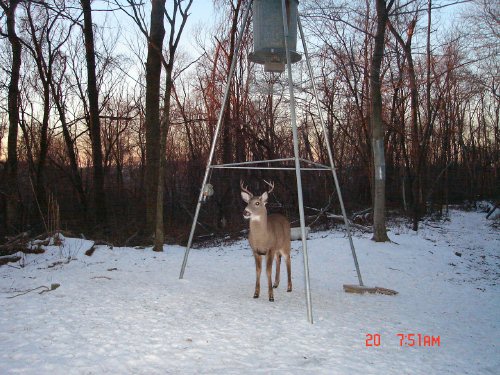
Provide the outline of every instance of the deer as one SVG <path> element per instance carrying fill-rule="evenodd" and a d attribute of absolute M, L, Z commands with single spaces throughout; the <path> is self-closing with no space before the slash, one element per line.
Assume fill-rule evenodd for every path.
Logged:
<path fill-rule="evenodd" d="M 291 259 L 290 254 L 291 250 L 290 227 L 290 222 L 286 217 L 280 214 L 272 214 L 268 215 L 266 207 L 270 193 L 274 190 L 274 182 L 263 181 L 271 188 L 259 196 L 255 196 L 244 186 L 243 181 L 240 181 L 241 193 L 241 197 L 247 204 L 243 212 L 244 219 L 249 220 L 249 231 L 248 240 L 255 259 L 256 271 L 256 277 L 255 290 L 253 298 L 259 298 L 260 292 L 260 279 L 262 267 L 262 257 L 265 256 L 266 260 L 266 271 L 268 282 L 268 293 L 270 302 L 274 302 L 273 288 L 278 288 L 280 281 L 280 266 L 282 257 L 284 257 L 286 262 L 288 281 L 287 292 L 292 292 L 291 269 Z M 272 268 L 274 259 L 276 259 L 276 269 L 274 286 L 272 283 Z"/>

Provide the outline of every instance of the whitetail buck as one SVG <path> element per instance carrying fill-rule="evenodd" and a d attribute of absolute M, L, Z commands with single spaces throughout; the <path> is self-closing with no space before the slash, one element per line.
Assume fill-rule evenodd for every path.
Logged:
<path fill-rule="evenodd" d="M 248 204 L 243 213 L 244 218 L 249 220 L 249 235 L 248 239 L 254 255 L 256 266 L 256 280 L 254 298 L 258 298 L 260 293 L 260 280 L 262 265 L 262 256 L 266 255 L 266 269 L 268 284 L 269 301 L 274 301 L 272 278 L 272 267 L 273 261 L 276 257 L 276 270 L 274 288 L 278 287 L 280 280 L 280 267 L 282 255 L 285 259 L 287 268 L 288 283 L 287 292 L 292 292 L 291 271 L 291 262 L 290 253 L 291 249 L 290 234 L 290 224 L 288 220 L 285 216 L 278 214 L 274 214 L 268 215 L 266 207 L 269 195 L 274 190 L 274 183 L 264 182 L 270 186 L 270 190 L 265 192 L 260 196 L 254 197 L 252 193 L 240 181 L 242 199 Z"/>

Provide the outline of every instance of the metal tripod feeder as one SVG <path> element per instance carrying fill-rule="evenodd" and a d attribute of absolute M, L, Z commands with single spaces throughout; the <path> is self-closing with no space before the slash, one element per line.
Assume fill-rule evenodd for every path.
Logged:
<path fill-rule="evenodd" d="M 286 68 L 288 75 L 288 85 L 290 100 L 290 109 L 291 127 L 293 138 L 294 157 L 270 160 L 252 161 L 215 165 L 213 162 L 216 146 L 229 96 L 232 78 L 235 72 L 236 58 L 231 61 L 228 77 L 220 110 L 212 141 L 205 171 L 182 264 L 179 278 L 183 279 L 201 207 L 205 197 L 210 194 L 210 187 L 208 181 L 209 174 L 215 168 L 258 169 L 270 169 L 295 170 L 297 183 L 297 193 L 300 222 L 300 235 L 302 243 L 306 301 L 308 322 L 313 323 L 312 302 L 310 287 L 306 229 L 301 178 L 301 170 L 305 169 L 316 170 L 331 170 L 336 188 L 358 278 L 359 285 L 344 285 L 344 289 L 348 292 L 370 292 L 374 289 L 376 293 L 393 294 L 397 292 L 377 287 L 373 288 L 365 287 L 363 283 L 346 213 L 330 144 L 326 141 L 326 147 L 328 152 L 329 166 L 306 160 L 299 157 L 298 133 L 296 121 L 294 91 L 291 64 L 301 60 L 301 55 L 296 52 L 297 28 L 299 29 L 306 62 L 310 76 L 313 77 L 313 70 L 309 60 L 307 49 L 298 11 L 298 0 L 249 0 L 245 10 L 237 41 L 234 55 L 238 56 L 243 36 L 249 17 L 250 6 L 253 6 L 254 14 L 255 51 L 248 56 L 249 60 L 259 64 L 263 64 L 266 71 L 282 72 Z M 318 93 L 314 81 L 311 80 L 321 126 L 325 139 L 329 139 L 328 130 L 323 119 Z M 278 167 L 254 166 L 262 163 L 279 162 L 294 161 L 295 167 Z M 303 168 L 300 162 L 305 162 L 313 166 L 309 168 Z"/>

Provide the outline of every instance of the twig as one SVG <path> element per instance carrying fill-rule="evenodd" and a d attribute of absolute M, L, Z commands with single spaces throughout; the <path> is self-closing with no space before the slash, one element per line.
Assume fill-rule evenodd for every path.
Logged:
<path fill-rule="evenodd" d="M 111 280 L 111 278 L 106 276 L 96 276 L 91 278 L 92 279 L 104 279 Z"/>
<path fill-rule="evenodd" d="M 367 208 L 357 212 L 352 213 L 352 217 L 356 217 L 356 216 L 365 214 L 371 212 L 369 211 L 373 211 L 372 210 L 371 206 L 370 208 Z"/>
<path fill-rule="evenodd" d="M 94 246 L 105 245 L 112 249 L 113 249 L 114 245 L 111 243 L 104 240 L 96 240 L 93 245 Z"/>
<path fill-rule="evenodd" d="M 55 284 L 57 283 L 50 285 L 50 289 L 48 286 L 42 285 L 36 288 L 25 290 L 24 292 L 17 294 L 14 296 L 6 297 L 9 298 L 14 298 L 25 295 L 26 294 L 30 292 L 32 292 L 39 289 L 45 288 L 45 290 L 43 290 L 38 294 L 46 293 L 44 292 L 49 292 L 60 287 L 60 284 Z"/>
<path fill-rule="evenodd" d="M 488 218 L 495 212 L 498 207 L 499 207 L 500 203 L 497 202 L 489 212 L 486 217 L 486 219 L 490 219 Z"/>
<path fill-rule="evenodd" d="M 322 208 L 319 210 L 315 208 L 307 207 L 309 209 L 316 210 L 314 211 L 319 211 L 314 220 L 310 223 L 309 222 L 309 226 L 312 226 L 317 221 L 318 221 L 322 214 L 324 214 L 330 207 L 331 206 L 334 195 L 334 193 L 332 193 L 329 198 L 329 200 L 327 204 Z"/>
<path fill-rule="evenodd" d="M 61 285 L 57 283 L 52 283 L 51 286 L 51 288 L 46 290 L 42 290 L 42 291 L 38 293 L 40 294 L 44 294 L 43 293 L 51 291 L 56 289 Z"/>
<path fill-rule="evenodd" d="M 20 260 L 22 258 L 19 256 L 10 255 L 6 255 L 4 256 L 0 256 L 0 266 L 10 263 L 16 262 Z"/>
<path fill-rule="evenodd" d="M 57 283 L 53 283 L 50 288 L 46 286 L 43 285 L 36 288 L 30 289 L 22 292 L 16 295 L 7 297 L 5 298 L 9 298 L 9 299 L 17 297 L 39 289 L 46 288 L 39 293 L 39 294 L 43 294 L 43 293 L 51 291 L 56 289 L 61 285 Z"/>
<path fill-rule="evenodd" d="M 359 224 L 355 223 L 348 219 L 349 225 L 351 227 L 356 228 L 362 231 L 363 232 L 369 232 L 371 231 L 370 228 L 364 226 Z M 328 218 L 344 222 L 344 218 L 342 215 L 328 214 L 327 213 L 327 218 Z"/>
<path fill-rule="evenodd" d="M 124 243 L 124 246 L 127 247 L 131 240 L 132 241 L 137 235 L 138 237 L 139 231 L 136 231 L 133 235 L 126 239 Z"/>
<path fill-rule="evenodd" d="M 30 236 L 30 231 L 26 231 L 19 234 L 14 237 L 8 238 L 8 240 L 6 244 L 4 245 L 7 245 L 17 241 L 17 240 L 22 239 L 28 238 L 29 234 Z"/>
<path fill-rule="evenodd" d="M 11 299 L 9 298 L 14 298 L 28 293 L 42 288 L 46 288 L 48 291 L 48 287 L 46 286 L 39 286 L 39 287 L 32 289 L 30 289 L 16 295 L 7 297 L 7 298 Z"/>
<path fill-rule="evenodd" d="M 39 212 L 44 226 L 47 233 L 48 236 L 49 234 L 49 230 L 43 214 L 39 203 L 37 195 L 35 191 L 31 175 L 29 175 L 29 179 L 33 193 L 37 207 Z"/>
<path fill-rule="evenodd" d="M 182 209 L 184 209 L 189 216 L 193 219 L 194 219 L 194 215 L 188 210 L 182 202 L 179 202 L 179 206 L 180 205 Z M 197 224 L 201 226 L 205 231 L 210 232 L 211 230 L 209 229 L 207 224 L 205 224 L 201 223 L 198 219 Z M 213 231 L 216 231 L 214 228 Z M 210 228 L 212 228 L 211 225 Z"/>

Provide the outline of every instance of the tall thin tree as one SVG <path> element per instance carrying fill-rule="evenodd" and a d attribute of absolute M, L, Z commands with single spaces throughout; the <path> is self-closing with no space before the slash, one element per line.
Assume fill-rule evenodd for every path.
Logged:
<path fill-rule="evenodd" d="M 377 242 L 384 242 L 389 240 L 387 235 L 385 209 L 385 186 L 386 176 L 384 146 L 384 137 L 385 133 L 382 115 L 381 75 L 380 71 L 384 54 L 385 42 L 385 33 L 389 12 L 393 5 L 394 0 L 390 0 L 388 4 L 383 0 L 376 0 L 377 23 L 373 53 L 371 61 L 370 75 L 371 91 L 371 115 L 372 145 L 374 166 L 373 219 L 373 240 Z"/>
<path fill-rule="evenodd" d="M 164 109 L 163 118 L 161 122 L 160 137 L 160 155 L 157 186 L 156 209 L 155 238 L 154 251 L 163 251 L 164 235 L 164 229 L 163 212 L 164 204 L 163 200 L 164 186 L 164 173 L 166 153 L 166 139 L 170 123 L 170 115 L 171 95 L 174 81 L 173 72 L 175 57 L 179 42 L 188 17 L 188 12 L 193 0 L 188 0 L 187 4 L 184 9 L 181 7 L 182 0 L 174 0 L 172 13 L 165 12 L 168 21 L 170 26 L 170 31 L 168 43 L 168 57 L 164 62 L 166 75 L 164 99 Z M 176 33 L 176 21 L 179 13 L 181 17 L 181 23 Z"/>
<path fill-rule="evenodd" d="M 98 92 L 96 74 L 96 58 L 92 17 L 91 0 L 81 0 L 81 4 L 84 18 L 83 31 L 85 43 L 88 82 L 87 86 L 89 105 L 89 128 L 92 147 L 93 175 L 94 200 L 95 208 L 95 219 L 96 223 L 101 224 L 106 223 L 106 206 L 104 184 L 104 175 L 100 125 L 99 115 Z"/>
<path fill-rule="evenodd" d="M 0 28 L 0 34 L 8 39 L 11 46 L 12 60 L 9 87 L 8 88 L 8 104 L 9 120 L 8 149 L 7 158 L 3 188 L 5 191 L 6 202 L 5 223 L 5 230 L 8 231 L 17 224 L 18 211 L 16 207 L 17 195 L 17 174 L 18 160 L 17 143 L 19 119 L 19 85 L 22 56 L 22 44 L 16 32 L 16 9 L 21 0 L 1 0 L 0 5 L 6 16 L 6 24 L 7 28 L 6 32 Z"/>
<path fill-rule="evenodd" d="M 165 0 L 153 0 L 152 4 L 150 20 L 150 29 L 148 41 L 148 51 L 146 65 L 146 99 L 145 108 L 146 148 L 146 174 L 145 178 L 146 196 L 146 224 L 148 233 L 154 233 L 155 229 L 159 173 L 160 167 L 160 145 L 161 137 L 160 114 L 160 83 L 163 57 L 162 54 L 162 47 L 165 34 L 164 20 L 165 6 Z"/>

